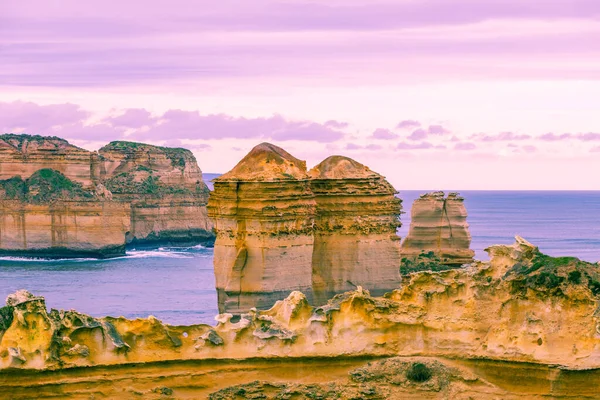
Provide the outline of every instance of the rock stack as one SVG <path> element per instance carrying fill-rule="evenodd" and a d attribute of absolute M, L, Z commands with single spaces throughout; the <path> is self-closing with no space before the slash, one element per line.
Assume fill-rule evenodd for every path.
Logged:
<path fill-rule="evenodd" d="M 211 194 L 208 205 L 208 213 L 213 220 L 217 235 L 215 244 L 214 263 L 219 306 L 220 312 L 238 313 L 247 311 L 253 307 L 264 308 L 285 297 L 293 290 L 301 290 L 310 296 L 313 243 L 313 225 L 315 210 L 315 200 L 310 188 L 305 162 L 294 157 L 279 147 L 266 143 L 257 146 L 230 171 L 214 180 L 214 190 Z"/>
<path fill-rule="evenodd" d="M 464 199 L 456 193 L 450 193 L 446 198 L 444 192 L 434 192 L 423 195 L 413 203 L 411 214 L 411 222 L 408 235 L 402 244 L 402 257 L 408 259 L 415 259 L 424 254 L 431 254 L 440 259 L 442 264 L 453 265 L 460 265 L 473 262 L 474 251 L 470 249 L 471 238 L 468 227 L 466 209 L 464 205 Z"/>
<path fill-rule="evenodd" d="M 373 295 L 382 295 L 399 287 L 400 239 L 395 232 L 400 225 L 401 200 L 395 197 L 396 191 L 382 176 L 372 171 L 367 167 L 349 158 L 340 156 L 331 156 L 316 166 L 309 172 L 311 179 L 311 188 L 315 196 L 317 207 L 315 222 L 312 273 L 314 304 L 323 304 L 335 294 L 353 290 L 358 286 L 366 287 Z"/>
<path fill-rule="evenodd" d="M 382 176 L 349 158 L 337 156 L 328 158 L 308 173 L 305 162 L 297 159 L 279 147 L 264 142 L 255 148 L 232 170 L 214 181 L 214 189 L 208 202 L 208 212 L 215 225 L 216 235 L 214 263 L 220 311 L 236 314 L 247 312 L 251 307 L 263 308 L 286 297 L 293 290 L 302 290 L 313 304 L 323 303 L 332 296 L 361 286 L 381 295 L 399 286 L 400 245 L 396 232 L 401 201 L 393 195 L 397 192 Z"/>

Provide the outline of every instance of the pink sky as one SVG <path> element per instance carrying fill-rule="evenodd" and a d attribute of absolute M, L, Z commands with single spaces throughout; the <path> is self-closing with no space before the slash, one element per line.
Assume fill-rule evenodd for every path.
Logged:
<path fill-rule="evenodd" d="M 331 154 L 349 155 L 387 177 L 399 189 L 600 189 L 600 179 L 595 176 L 600 167 L 600 3 L 596 0 L 419 0 L 380 1 L 342 0 L 168 1 L 106 0 L 99 4 L 72 0 L 7 0 L 0 3 L 0 131 L 61 136 L 92 150 L 111 140 L 126 139 L 192 148 L 205 172 L 227 172 L 253 145 L 267 140 L 283 147 L 312 166 Z"/>

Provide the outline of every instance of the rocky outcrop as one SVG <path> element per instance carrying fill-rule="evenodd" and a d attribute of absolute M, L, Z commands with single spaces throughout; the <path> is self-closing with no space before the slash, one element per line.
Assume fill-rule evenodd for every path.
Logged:
<path fill-rule="evenodd" d="M 471 237 L 468 229 L 467 214 L 464 204 L 464 199 L 455 193 L 450 193 L 446 198 L 443 192 L 433 192 L 422 196 L 414 201 L 411 212 L 411 222 L 409 232 L 402 244 L 402 257 L 412 261 L 423 255 L 438 257 L 444 265 L 459 265 L 473 262 L 474 251 L 470 249 Z"/>
<path fill-rule="evenodd" d="M 216 232 L 214 263 L 217 290 L 220 310 L 236 313 L 245 312 L 254 307 L 264 308 L 285 297 L 293 290 L 304 290 L 310 297 L 313 242 L 313 224 L 315 209 L 315 200 L 310 188 L 305 162 L 294 157 L 281 148 L 264 142 L 257 146 L 229 172 L 214 180 L 214 190 L 211 194 L 208 205 L 209 216 L 213 219 Z"/>
<path fill-rule="evenodd" d="M 77 257 L 82 256 L 107 257 L 124 254 L 126 243 L 142 244 L 171 243 L 212 243 L 214 236 L 206 208 L 208 190 L 202 179 L 202 174 L 192 153 L 184 149 L 175 149 L 129 142 L 112 142 L 97 153 L 78 148 L 59 138 L 9 134 L 0 136 L 0 254 L 52 257 Z"/>
<path fill-rule="evenodd" d="M 367 167 L 349 158 L 340 156 L 331 156 L 309 171 L 311 189 L 315 196 L 316 210 L 314 229 L 314 244 L 312 260 L 312 273 L 314 304 L 323 304 L 336 294 L 352 290 L 359 286 L 366 288 L 374 295 L 382 295 L 399 287 L 400 277 L 398 270 L 400 263 L 400 239 L 395 232 L 400 225 L 401 200 L 395 197 L 396 191 L 382 176 L 372 171 Z"/>
<path fill-rule="evenodd" d="M 109 144 L 100 149 L 93 165 L 94 176 L 102 182 L 111 193 L 113 199 L 131 204 L 131 228 L 127 236 L 128 243 L 141 244 L 164 243 L 180 244 L 211 243 L 214 239 L 211 222 L 207 215 L 206 207 L 209 191 L 202 179 L 202 174 L 194 156 L 189 150 L 156 146 L 133 142 L 117 141 Z"/>
<path fill-rule="evenodd" d="M 554 258 L 541 254 L 537 248 L 519 237 L 515 245 L 489 247 L 490 262 L 474 262 L 468 267 L 439 272 L 415 272 L 402 282 L 402 286 L 384 298 L 372 296 L 362 288 L 336 296 L 323 306 L 313 308 L 302 293 L 294 292 L 267 311 L 252 311 L 233 321 L 231 313 L 217 316 L 218 325 L 168 326 L 155 319 L 93 318 L 71 311 L 47 311 L 42 299 L 24 292 L 9 297 L 6 307 L 0 309 L 0 368 L 62 368 L 74 366 L 194 359 L 221 359 L 365 356 L 439 356 L 464 359 L 487 359 L 560 365 L 570 368 L 600 368 L 600 273 L 598 266 L 568 257 Z"/>
<path fill-rule="evenodd" d="M 238 314 L 255 307 L 264 309 L 275 301 L 283 299 L 293 290 L 302 290 L 313 304 L 324 304 L 331 296 L 362 286 L 379 295 L 397 288 L 399 283 L 400 243 L 396 234 L 402 202 L 395 197 L 396 191 L 383 177 L 357 162 L 346 157 L 334 156 L 327 159 L 308 172 L 305 163 L 279 147 L 266 143 L 257 146 L 231 171 L 214 180 L 214 190 L 211 194 L 208 207 L 209 215 L 214 221 L 217 234 L 214 263 L 220 311 Z"/>
<path fill-rule="evenodd" d="M 53 169 L 61 173 L 71 180 L 78 183 L 87 188 L 93 187 L 93 181 L 90 166 L 92 153 L 84 149 L 72 145 L 65 140 L 57 137 L 46 137 L 35 135 L 0 134 L 0 180 L 6 180 L 18 176 L 25 180 L 39 170 L 48 168 Z"/>

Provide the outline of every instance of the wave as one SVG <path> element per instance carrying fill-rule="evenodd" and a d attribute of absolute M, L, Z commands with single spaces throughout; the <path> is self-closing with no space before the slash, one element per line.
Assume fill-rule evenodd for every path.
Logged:
<path fill-rule="evenodd" d="M 83 262 L 98 261 L 102 261 L 95 258 L 53 258 L 31 257 L 7 256 L 0 257 L 0 261 L 23 262 L 45 262 L 49 263 L 62 262 Z"/>
<path fill-rule="evenodd" d="M 94 262 L 109 262 L 117 260 L 148 258 L 177 258 L 181 259 L 194 257 L 193 253 L 198 250 L 207 249 L 203 246 L 199 245 L 190 247 L 163 247 L 151 250 L 135 250 L 137 249 L 128 250 L 125 255 L 106 259 L 89 258 L 85 257 L 79 258 L 52 258 L 34 257 L 12 256 L 1 256 L 0 261 L 23 263 L 71 263 Z"/>

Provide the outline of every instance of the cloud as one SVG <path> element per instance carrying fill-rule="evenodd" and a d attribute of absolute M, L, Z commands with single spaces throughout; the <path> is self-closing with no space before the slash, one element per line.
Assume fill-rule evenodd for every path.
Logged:
<path fill-rule="evenodd" d="M 419 128 L 421 125 L 421 123 L 417 121 L 413 120 L 403 120 L 397 124 L 396 129 L 406 129 Z"/>
<path fill-rule="evenodd" d="M 569 133 L 565 133 L 558 135 L 553 133 L 549 133 L 539 136 L 538 139 L 545 141 L 557 141 L 573 139 L 573 140 L 588 141 L 600 141 L 600 133 L 595 133 L 589 132 L 587 133 L 579 133 L 575 134 Z"/>
<path fill-rule="evenodd" d="M 537 148 L 535 146 L 531 145 L 524 145 L 526 146 L 522 146 L 523 151 L 527 153 L 533 153 L 537 151 Z"/>
<path fill-rule="evenodd" d="M 383 146 L 375 144 L 371 144 L 364 146 L 359 145 L 354 143 L 347 143 L 345 147 L 346 150 L 368 150 L 373 151 L 382 150 Z"/>
<path fill-rule="evenodd" d="M 396 147 L 396 149 L 401 150 L 411 150 L 428 149 L 437 148 L 432 143 L 426 142 L 414 143 L 400 142 Z"/>
<path fill-rule="evenodd" d="M 126 109 L 123 113 L 117 116 L 104 119 L 104 121 L 116 127 L 139 128 L 143 126 L 147 125 L 153 122 L 155 120 L 151 116 L 150 112 L 144 109 Z"/>
<path fill-rule="evenodd" d="M 428 134 L 427 133 L 424 129 L 418 129 L 414 130 L 411 135 L 408 136 L 408 139 L 411 140 L 422 140 L 426 138 Z"/>
<path fill-rule="evenodd" d="M 234 117 L 223 114 L 202 115 L 197 111 L 188 111 L 176 109 L 167 111 L 155 120 L 149 118 L 150 128 L 146 130 L 134 132 L 131 136 L 138 140 L 163 140 L 174 135 L 181 139 L 224 139 L 228 138 L 249 139 L 268 139 L 282 141 L 294 140 L 322 142 L 327 143 L 336 141 L 344 137 L 345 133 L 326 125 L 308 121 L 290 121 L 279 115 L 255 118 Z"/>
<path fill-rule="evenodd" d="M 565 133 L 560 135 L 556 135 L 553 133 L 546 133 L 548 134 L 541 135 L 538 139 L 545 141 L 558 141 L 562 140 L 569 139 L 573 136 L 569 133 Z"/>
<path fill-rule="evenodd" d="M 461 143 L 456 143 L 454 147 L 455 150 L 468 151 L 476 149 L 477 147 L 474 143 L 466 142 L 459 142 Z"/>
<path fill-rule="evenodd" d="M 438 125 L 430 125 L 428 128 L 427 133 L 433 135 L 445 135 L 450 133 L 451 132 L 443 127 L 444 126 Z"/>
<path fill-rule="evenodd" d="M 346 122 L 342 122 L 334 120 L 330 120 L 324 123 L 324 126 L 336 129 L 341 129 L 346 128 L 350 125 Z"/>
<path fill-rule="evenodd" d="M 517 134 L 513 132 L 502 132 L 495 135 L 487 135 L 482 133 L 473 135 L 470 136 L 470 139 L 484 142 L 505 141 L 515 141 L 531 139 L 531 135 L 521 134 Z"/>
<path fill-rule="evenodd" d="M 134 140 L 167 141 L 187 139 L 268 139 L 278 141 L 298 140 L 330 143 L 344 138 L 344 132 L 332 127 L 331 123 L 321 124 L 310 121 L 299 121 L 289 120 L 279 115 L 255 118 L 234 117 L 223 114 L 202 115 L 197 111 L 190 111 L 175 109 L 169 110 L 158 116 L 154 116 L 146 109 L 127 109 L 115 116 L 107 117 L 96 123 L 87 122 L 91 113 L 74 104 L 60 104 L 43 106 L 33 103 L 25 103 L 21 102 L 5 103 L 0 102 L 0 126 L 5 132 L 32 133 L 44 135 L 56 135 L 69 139 L 96 140 L 110 140 L 123 139 Z M 339 127 L 343 123 L 336 123 Z"/>
<path fill-rule="evenodd" d="M 67 103 L 63 104 L 41 105 L 31 102 L 14 101 L 16 102 L 0 102 L 0 128 L 5 132 L 12 132 L 17 130 L 28 133 L 35 134 L 43 133 L 54 126 L 77 123 L 87 119 L 92 114 L 82 109 L 78 105 Z"/>
<path fill-rule="evenodd" d="M 600 146 L 595 146 L 597 147 L 593 147 L 591 150 L 590 148 L 590 152 L 600 152 Z"/>
<path fill-rule="evenodd" d="M 386 140 L 390 140 L 397 139 L 398 135 L 394 133 L 387 129 L 379 128 L 372 133 L 371 138 L 376 139 Z"/>

